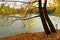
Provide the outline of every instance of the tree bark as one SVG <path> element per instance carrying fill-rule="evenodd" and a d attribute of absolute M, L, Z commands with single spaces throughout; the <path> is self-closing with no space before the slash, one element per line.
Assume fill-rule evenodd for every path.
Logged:
<path fill-rule="evenodd" d="M 57 33 L 56 32 L 56 31 L 53 24 L 52 23 L 49 17 L 48 16 L 46 7 L 47 3 L 47 0 L 45 0 L 44 7 L 43 8 L 45 17 L 48 24 L 50 28 L 51 32 Z"/>
<path fill-rule="evenodd" d="M 39 4 L 39 12 L 40 16 L 43 26 L 44 29 L 46 34 L 48 35 L 51 34 L 47 25 L 44 15 L 42 7 L 41 0 L 38 0 Z"/>

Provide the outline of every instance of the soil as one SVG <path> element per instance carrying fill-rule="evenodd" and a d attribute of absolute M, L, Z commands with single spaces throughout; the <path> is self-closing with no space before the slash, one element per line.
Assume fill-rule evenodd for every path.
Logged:
<path fill-rule="evenodd" d="M 57 30 L 57 33 L 51 33 L 51 34 L 47 36 L 45 33 L 46 32 L 41 32 L 29 33 L 23 33 L 12 36 L 4 37 L 5 38 L 0 38 L 0 40 L 60 40 L 60 30 Z"/>

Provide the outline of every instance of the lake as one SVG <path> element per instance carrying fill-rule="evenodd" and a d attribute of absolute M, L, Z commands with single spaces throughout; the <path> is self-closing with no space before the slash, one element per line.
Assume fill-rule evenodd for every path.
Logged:
<path fill-rule="evenodd" d="M 29 28 L 31 29 L 25 28 L 23 28 L 22 20 L 18 20 L 14 22 L 14 23 L 9 26 L 1 26 L 2 22 L 1 18 L 0 21 L 0 39 L 2 37 L 14 35 L 16 34 L 28 32 L 30 29 L 30 32 L 40 32 L 44 31 L 42 24 L 42 23 L 39 17 L 35 18 L 34 17 L 33 27 Z M 60 29 L 59 25 L 60 27 L 60 19 L 57 17 L 53 16 L 49 16 L 51 20 L 55 27 L 56 29 L 56 24 L 59 24 L 57 25 L 58 29 Z"/>

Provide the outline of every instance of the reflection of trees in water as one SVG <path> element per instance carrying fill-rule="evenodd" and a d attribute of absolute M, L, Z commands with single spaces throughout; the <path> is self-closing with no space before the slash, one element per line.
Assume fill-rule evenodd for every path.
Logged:
<path fill-rule="evenodd" d="M 1 26 L 5 26 L 9 24 L 6 23 L 9 21 L 9 17 L 5 16 L 4 16 L 0 19 L 1 21 L 1 25 L 0 23 Z"/>
<path fill-rule="evenodd" d="M 27 24 L 29 21 L 30 20 L 32 19 L 33 21 L 33 18 L 40 17 L 37 15 L 38 16 L 34 16 L 29 13 L 27 16 L 28 17 L 23 18 L 19 16 L 14 15 L 10 16 L 12 15 L 8 16 L 2 16 L 0 20 L 1 22 L 0 21 L 1 24 L 0 25 L 3 26 L 8 26 L 14 23 L 15 21 L 22 20 L 23 24 L 24 27 L 26 23 Z M 32 18 L 32 16 L 33 16 L 33 17 Z"/>
<path fill-rule="evenodd" d="M 55 16 L 52 17 L 51 15 L 51 18 L 54 23 L 56 29 L 60 29 L 58 27 L 60 26 L 58 26 L 60 23 L 60 18 Z"/>

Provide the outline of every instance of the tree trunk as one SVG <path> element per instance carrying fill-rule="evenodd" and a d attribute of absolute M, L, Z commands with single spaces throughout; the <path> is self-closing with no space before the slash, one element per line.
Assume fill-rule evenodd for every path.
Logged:
<path fill-rule="evenodd" d="M 42 7 L 41 0 L 38 0 L 39 4 L 39 10 L 40 16 L 43 26 L 44 29 L 46 34 L 48 35 L 51 34 L 47 25 L 44 15 Z"/>
<path fill-rule="evenodd" d="M 43 8 L 45 17 L 48 24 L 50 28 L 51 32 L 55 32 L 56 34 L 56 31 L 53 24 L 52 23 L 49 17 L 48 16 L 46 7 L 47 3 L 47 0 L 45 0 L 44 7 Z"/>

